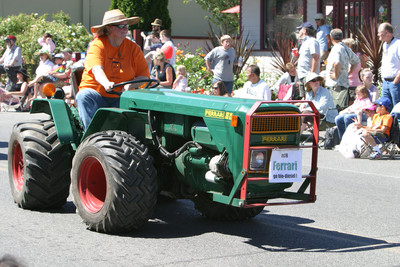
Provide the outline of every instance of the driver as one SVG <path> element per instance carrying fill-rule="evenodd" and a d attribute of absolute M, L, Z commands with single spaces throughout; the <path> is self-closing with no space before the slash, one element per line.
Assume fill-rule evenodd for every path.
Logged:
<path fill-rule="evenodd" d="M 129 26 L 139 22 L 139 17 L 132 17 L 128 18 L 118 9 L 106 11 L 103 18 L 103 24 L 91 27 L 91 32 L 98 35 L 91 44 L 85 59 L 85 68 L 76 98 L 80 117 L 84 128 L 86 130 L 97 109 L 104 107 L 119 107 L 120 102 L 119 95 L 114 93 L 138 87 L 138 84 L 129 84 L 113 89 L 114 84 L 134 80 L 145 79 L 149 79 L 149 70 L 143 54 L 138 45 L 126 38 Z"/>

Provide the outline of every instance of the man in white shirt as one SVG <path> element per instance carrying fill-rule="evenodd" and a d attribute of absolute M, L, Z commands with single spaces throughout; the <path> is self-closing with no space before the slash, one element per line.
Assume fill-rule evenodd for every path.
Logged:
<path fill-rule="evenodd" d="M 298 77 L 301 81 L 301 85 L 299 89 L 300 97 L 304 97 L 305 95 L 304 80 L 308 73 L 312 72 L 319 73 L 320 69 L 320 49 L 318 41 L 314 38 L 315 34 L 315 31 L 311 23 L 305 22 L 300 26 L 296 28 L 299 30 L 299 37 L 302 41 L 299 51 L 299 56 L 297 66 L 297 71 Z"/>
<path fill-rule="evenodd" d="M 381 74 L 383 82 L 382 87 L 382 97 L 386 97 L 391 100 L 394 106 L 400 102 L 400 40 L 393 36 L 393 28 L 391 24 L 387 23 L 381 23 L 378 29 L 378 36 L 380 40 L 384 42 L 382 47 L 383 47 L 382 59 L 381 70 Z"/>
<path fill-rule="evenodd" d="M 243 98 L 247 98 L 260 100 L 271 101 L 271 92 L 269 87 L 267 83 L 260 78 L 260 68 L 256 65 L 249 65 L 246 70 L 246 75 L 247 81 L 244 85 L 242 89 L 236 90 L 234 93 L 234 97 Z"/>
<path fill-rule="evenodd" d="M 7 83 L 6 90 L 9 91 L 12 85 L 17 83 L 17 80 L 16 71 L 18 71 L 22 65 L 22 58 L 21 49 L 15 44 L 16 40 L 16 36 L 9 35 L 4 39 L 7 46 L 7 48 L 3 55 L 0 59 L 0 74 L 2 74 L 6 73 L 9 79 Z"/>

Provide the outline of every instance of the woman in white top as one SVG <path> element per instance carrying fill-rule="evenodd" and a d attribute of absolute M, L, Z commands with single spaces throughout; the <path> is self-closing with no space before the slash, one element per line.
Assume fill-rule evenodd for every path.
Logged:
<path fill-rule="evenodd" d="M 32 99 L 37 98 L 38 93 L 40 93 L 41 97 L 44 98 L 45 97 L 43 93 L 40 89 L 39 87 L 41 84 L 52 81 L 50 81 L 43 79 L 43 76 L 46 76 L 51 70 L 54 65 L 55 64 L 51 61 L 51 57 L 49 51 L 45 50 L 40 50 L 39 54 L 40 60 L 39 65 L 35 71 L 36 75 L 35 79 L 30 82 L 28 86 L 34 86 L 34 95 Z"/>

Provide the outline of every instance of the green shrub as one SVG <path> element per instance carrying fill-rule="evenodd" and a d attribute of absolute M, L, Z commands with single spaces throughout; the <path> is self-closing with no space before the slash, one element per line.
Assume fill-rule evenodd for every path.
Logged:
<path fill-rule="evenodd" d="M 68 15 L 61 11 L 58 13 L 53 15 L 53 21 L 46 20 L 48 15 L 48 14 L 40 16 L 36 14 L 20 14 L 17 16 L 10 16 L 6 18 L 0 18 L 0 53 L 3 54 L 5 50 L 5 44 L 2 40 L 8 35 L 14 35 L 17 39 L 16 45 L 20 47 L 24 61 L 24 65 L 27 69 L 28 73 L 33 74 L 39 61 L 38 55 L 38 51 L 41 47 L 37 41 L 37 39 L 47 32 L 53 35 L 53 39 L 56 45 L 56 49 L 55 52 L 58 52 L 66 47 L 68 47 L 77 52 L 85 52 L 92 37 L 83 25 L 79 23 L 75 25 L 70 23 L 71 19 Z"/>
<path fill-rule="evenodd" d="M 143 31 L 151 31 L 152 28 L 151 23 L 157 18 L 162 19 L 162 29 L 171 29 L 171 19 L 169 14 L 168 5 L 168 0 L 144 0 L 140 1 L 124 0 L 112 0 L 111 3 L 110 9 L 120 9 L 127 17 L 136 16 L 140 17 L 139 23 L 134 25 L 130 26 L 130 29 L 140 29 Z"/>

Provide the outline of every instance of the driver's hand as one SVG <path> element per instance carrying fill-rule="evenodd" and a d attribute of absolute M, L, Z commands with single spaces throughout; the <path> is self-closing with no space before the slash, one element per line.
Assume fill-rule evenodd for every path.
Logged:
<path fill-rule="evenodd" d="M 106 92 L 109 92 L 113 90 L 114 82 L 108 82 L 102 86 L 104 87 Z"/>
<path fill-rule="evenodd" d="M 138 84 L 128 84 L 124 85 L 124 91 L 129 91 L 127 90 L 135 89 L 137 85 Z"/>

